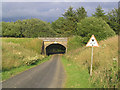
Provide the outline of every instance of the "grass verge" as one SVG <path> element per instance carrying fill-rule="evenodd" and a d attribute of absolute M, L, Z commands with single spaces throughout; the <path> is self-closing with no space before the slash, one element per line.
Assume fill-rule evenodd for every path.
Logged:
<path fill-rule="evenodd" d="M 100 47 L 98 48 L 94 48 L 93 55 L 93 74 L 91 78 L 86 77 L 90 82 L 90 87 L 93 88 L 118 88 L 119 77 L 118 74 L 118 36 L 113 36 L 115 37 L 111 37 L 105 40 L 100 41 L 99 44 Z M 85 47 L 86 46 L 82 47 L 80 45 L 77 49 L 73 49 L 73 50 L 68 49 L 69 51 L 64 56 L 66 59 L 67 60 L 62 63 L 65 63 L 66 61 L 65 68 L 67 72 L 68 79 L 66 81 L 66 87 L 71 87 L 71 86 L 76 88 L 75 84 L 77 83 L 81 83 L 82 82 L 78 82 L 79 80 L 83 82 L 86 82 L 86 84 L 88 84 L 87 81 L 85 80 L 83 81 L 80 79 L 84 78 L 84 75 L 88 75 L 88 74 L 90 70 L 91 60 L 91 48 Z M 80 68 L 82 70 L 78 70 L 74 68 L 75 66 Z M 75 47 L 73 46 L 77 44 L 74 44 L 68 48 L 70 48 Z M 77 75 L 78 71 L 82 76 L 83 74 L 82 78 L 79 74 Z M 85 74 L 84 72 L 88 72 L 88 73 Z M 78 80 L 75 78 L 79 77 Z M 71 84 L 69 86 L 69 83 L 73 83 Z M 83 83 L 83 88 L 84 86 L 84 84 Z M 85 87 L 86 89 L 88 86 Z"/>
<path fill-rule="evenodd" d="M 2 74 L 2 81 L 9 79 L 9 78 L 14 76 L 24 71 L 34 67 L 40 64 L 45 62 L 51 58 L 51 56 L 48 56 L 46 57 L 42 60 L 37 60 L 39 61 L 31 65 L 26 66 L 28 65 L 26 65 L 15 68 L 12 69 L 8 71 L 3 71 Z"/>
<path fill-rule="evenodd" d="M 62 62 L 66 71 L 67 77 L 66 76 L 66 81 L 64 87 L 67 88 L 88 88 L 92 87 L 90 84 L 89 77 L 90 77 L 88 72 L 87 69 L 82 68 L 73 62 L 68 60 L 63 56 L 62 57 Z"/>

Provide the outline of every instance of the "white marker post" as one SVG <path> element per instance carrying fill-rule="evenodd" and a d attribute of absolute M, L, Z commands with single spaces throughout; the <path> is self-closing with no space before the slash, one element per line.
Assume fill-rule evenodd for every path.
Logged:
<path fill-rule="evenodd" d="M 94 36 L 93 34 L 92 36 L 88 42 L 86 46 L 87 47 L 92 47 L 91 58 L 91 63 L 90 76 L 92 76 L 92 70 L 93 58 L 93 47 L 99 47 L 98 43 L 95 37 Z"/>

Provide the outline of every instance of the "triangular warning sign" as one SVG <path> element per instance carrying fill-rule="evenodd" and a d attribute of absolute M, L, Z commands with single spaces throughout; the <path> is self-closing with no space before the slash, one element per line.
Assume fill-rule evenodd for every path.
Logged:
<path fill-rule="evenodd" d="M 99 47 L 99 45 L 94 35 L 92 35 L 92 36 L 86 45 L 86 47 Z"/>

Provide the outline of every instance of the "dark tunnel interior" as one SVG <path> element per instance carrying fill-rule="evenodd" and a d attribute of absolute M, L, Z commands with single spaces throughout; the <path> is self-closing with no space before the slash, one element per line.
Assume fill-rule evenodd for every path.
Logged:
<path fill-rule="evenodd" d="M 46 55 L 59 54 L 64 54 L 66 51 L 66 47 L 62 46 L 64 45 L 58 44 L 52 44 L 46 47 Z"/>

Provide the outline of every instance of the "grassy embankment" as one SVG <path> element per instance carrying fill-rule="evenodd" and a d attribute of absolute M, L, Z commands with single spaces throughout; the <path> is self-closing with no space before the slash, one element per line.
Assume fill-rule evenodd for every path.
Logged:
<path fill-rule="evenodd" d="M 68 43 L 68 53 L 64 56 L 62 57 L 62 61 L 64 65 L 65 70 L 66 70 L 67 77 L 64 88 L 65 87 L 68 88 L 103 88 L 110 88 L 118 87 L 118 36 L 115 36 L 99 42 L 100 47 L 97 48 L 97 47 L 94 48 L 94 52 L 93 69 L 93 75 L 91 78 L 89 74 L 91 61 L 91 48 L 85 47 L 85 44 L 82 48 L 81 46 L 80 48 L 80 43 L 75 42 L 78 41 L 74 38 L 70 39 Z M 78 45 L 79 47 L 75 47 L 75 45 Z M 82 43 L 81 45 L 83 45 Z M 70 47 L 71 46 L 73 47 Z"/>
<path fill-rule="evenodd" d="M 44 62 L 50 58 L 51 57 L 44 56 L 39 53 L 41 53 L 42 41 L 38 39 L 28 38 L 2 38 L 2 80 L 5 80 L 19 73 L 35 66 L 43 62 Z"/>

